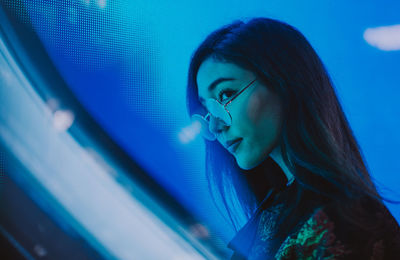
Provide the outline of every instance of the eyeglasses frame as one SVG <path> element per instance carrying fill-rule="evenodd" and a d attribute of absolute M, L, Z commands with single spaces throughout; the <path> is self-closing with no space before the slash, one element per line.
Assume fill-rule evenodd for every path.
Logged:
<path fill-rule="evenodd" d="M 212 99 L 215 101 L 219 103 L 219 105 L 221 105 L 228 114 L 230 118 L 230 122 L 229 123 L 225 122 L 223 123 L 227 123 L 228 126 L 230 126 L 232 122 L 232 117 L 228 109 L 227 110 L 227 106 L 231 103 L 241 94 L 254 83 L 257 79 L 256 77 L 254 80 L 253 80 L 238 92 L 232 97 L 229 99 L 227 103 L 223 104 L 218 100 L 216 99 Z M 209 111 L 205 116 L 197 115 L 199 116 L 209 123 L 209 121 L 207 121 L 207 118 L 211 116 L 211 114 Z"/>

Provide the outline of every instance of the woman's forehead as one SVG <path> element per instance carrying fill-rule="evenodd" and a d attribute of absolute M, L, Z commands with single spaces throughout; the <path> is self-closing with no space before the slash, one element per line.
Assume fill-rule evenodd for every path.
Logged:
<path fill-rule="evenodd" d="M 208 59 L 202 63 L 198 71 L 197 76 L 197 81 L 198 91 L 199 97 L 208 97 L 216 88 L 220 84 L 222 85 L 228 82 L 244 82 L 254 77 L 253 73 L 240 67 L 233 63 L 222 62 L 212 59 Z M 214 84 L 216 81 L 218 84 Z"/>

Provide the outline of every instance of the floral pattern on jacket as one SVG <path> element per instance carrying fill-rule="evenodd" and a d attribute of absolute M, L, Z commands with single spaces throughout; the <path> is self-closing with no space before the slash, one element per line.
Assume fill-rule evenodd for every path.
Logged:
<path fill-rule="evenodd" d="M 309 218 L 296 234 L 287 238 L 281 246 L 275 256 L 276 259 L 335 259 L 350 254 L 351 250 L 345 247 L 341 241 L 337 239 L 334 233 L 335 225 L 329 218 L 325 212 L 320 208 L 313 216 Z"/>
<path fill-rule="evenodd" d="M 254 260 L 277 259 L 282 260 L 293 259 L 304 260 L 321 259 L 325 260 L 338 259 L 369 259 L 373 260 L 384 259 L 398 259 L 395 257 L 400 256 L 400 229 L 398 224 L 388 211 L 384 212 L 378 212 L 375 214 L 377 222 L 384 223 L 384 227 L 381 231 L 372 234 L 364 233 L 352 232 L 350 227 L 335 218 L 332 219 L 326 207 L 317 208 L 299 227 L 280 244 L 274 246 L 275 225 L 282 206 L 276 206 L 263 211 L 256 227 L 256 234 L 251 246 L 246 254 L 236 255 L 231 259 L 243 259 Z"/>
<path fill-rule="evenodd" d="M 287 208 L 284 202 L 295 194 L 295 186 L 291 185 L 280 194 L 285 195 L 274 199 L 272 203 L 263 205 L 241 229 L 227 246 L 234 251 L 231 260 L 257 260 L 278 259 L 282 260 L 293 259 L 305 260 L 318 259 L 328 260 L 333 259 L 368 259 L 372 260 L 385 259 L 400 259 L 400 226 L 384 204 L 368 198 L 363 198 L 353 201 L 348 209 L 357 216 L 357 223 L 352 222 L 345 218 L 336 203 L 324 203 L 315 205 L 312 201 L 313 197 L 312 192 L 295 212 L 293 218 L 298 222 L 288 225 L 289 235 L 283 236 L 276 234 L 280 216 Z"/>

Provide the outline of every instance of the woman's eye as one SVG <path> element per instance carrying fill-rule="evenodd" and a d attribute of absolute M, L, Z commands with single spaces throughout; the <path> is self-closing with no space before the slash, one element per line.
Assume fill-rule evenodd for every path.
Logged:
<path fill-rule="evenodd" d="M 225 90 L 221 91 L 218 95 L 218 97 L 221 102 L 225 100 L 231 98 L 234 92 L 235 91 L 229 90 Z"/>

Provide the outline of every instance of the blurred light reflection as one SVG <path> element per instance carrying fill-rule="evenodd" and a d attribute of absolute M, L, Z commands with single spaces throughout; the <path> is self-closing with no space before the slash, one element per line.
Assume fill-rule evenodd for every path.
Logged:
<path fill-rule="evenodd" d="M 400 50 L 400 25 L 393 25 L 391 26 L 386 26 L 371 28 L 366 29 L 363 36 L 366 42 L 372 46 L 384 51 L 391 51 Z"/>

